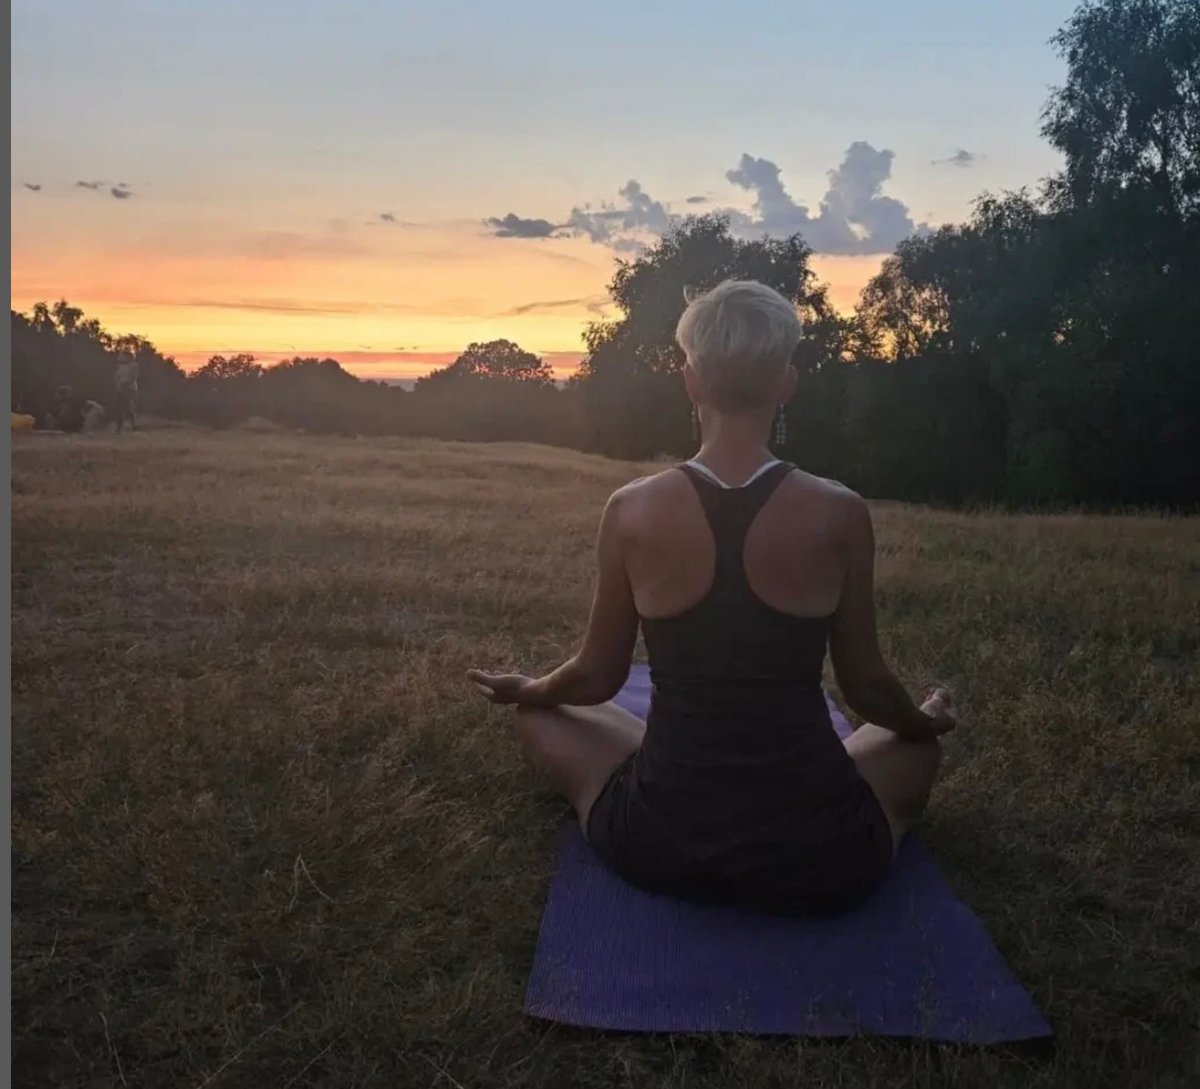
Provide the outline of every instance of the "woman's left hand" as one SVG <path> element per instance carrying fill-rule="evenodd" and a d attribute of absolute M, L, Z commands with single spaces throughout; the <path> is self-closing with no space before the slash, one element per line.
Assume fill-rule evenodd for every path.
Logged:
<path fill-rule="evenodd" d="M 534 702 L 534 679 L 523 675 L 515 674 L 490 674 L 477 670 L 468 670 L 468 678 L 489 701 L 498 704 L 529 704 Z"/>

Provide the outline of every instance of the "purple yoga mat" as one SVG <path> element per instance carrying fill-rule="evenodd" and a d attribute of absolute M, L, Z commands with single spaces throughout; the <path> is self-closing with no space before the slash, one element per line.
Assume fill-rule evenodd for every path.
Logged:
<path fill-rule="evenodd" d="M 927 849 L 914 837 L 907 837 L 888 881 L 866 904 L 835 918 L 790 919 L 693 904 L 636 890 L 604 866 L 572 823 L 564 830 L 525 1000 L 525 1012 L 538 1018 L 595 1029 L 655 1032 L 725 1032 L 833 1037 L 870 1034 L 972 1044 L 991 1044 L 1049 1037 L 1052 1031 L 998 953 L 980 922 L 947 885 Z M 646 667 L 636 665 L 617 702 L 642 718 L 648 709 L 650 685 Z M 830 702 L 835 728 L 844 737 L 851 727 Z"/>

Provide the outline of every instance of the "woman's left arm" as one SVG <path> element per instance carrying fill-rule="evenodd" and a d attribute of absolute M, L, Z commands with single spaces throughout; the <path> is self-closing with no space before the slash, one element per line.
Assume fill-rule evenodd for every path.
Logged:
<path fill-rule="evenodd" d="M 622 489 L 611 497 L 602 515 L 596 549 L 598 573 L 587 631 L 580 651 L 551 673 L 536 679 L 513 675 L 494 675 L 473 671 L 468 675 L 493 702 L 533 706 L 594 705 L 608 702 L 619 692 L 628 675 L 636 642 L 639 620 L 625 565 L 621 515 L 624 497 Z"/>

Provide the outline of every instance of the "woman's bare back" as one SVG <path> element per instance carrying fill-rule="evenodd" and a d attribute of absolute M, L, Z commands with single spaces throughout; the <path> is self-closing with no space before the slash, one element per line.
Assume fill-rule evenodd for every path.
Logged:
<path fill-rule="evenodd" d="M 783 481 L 755 519 L 745 540 L 744 565 L 750 588 L 764 603 L 781 612 L 802 617 L 827 617 L 838 608 L 845 576 L 844 547 L 845 509 L 853 494 L 839 485 L 796 469 Z M 627 572 L 638 613 L 644 618 L 658 619 L 680 615 L 702 601 L 713 581 L 716 547 L 695 488 L 684 472 L 674 469 L 633 482 L 621 491 L 620 533 Z"/>

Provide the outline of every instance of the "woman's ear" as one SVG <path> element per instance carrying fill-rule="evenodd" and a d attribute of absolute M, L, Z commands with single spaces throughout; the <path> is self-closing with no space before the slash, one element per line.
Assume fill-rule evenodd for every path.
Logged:
<path fill-rule="evenodd" d="M 683 377 L 686 391 L 694 404 L 700 404 L 703 399 L 703 390 L 701 381 L 699 376 L 690 362 L 683 367 Z"/>

